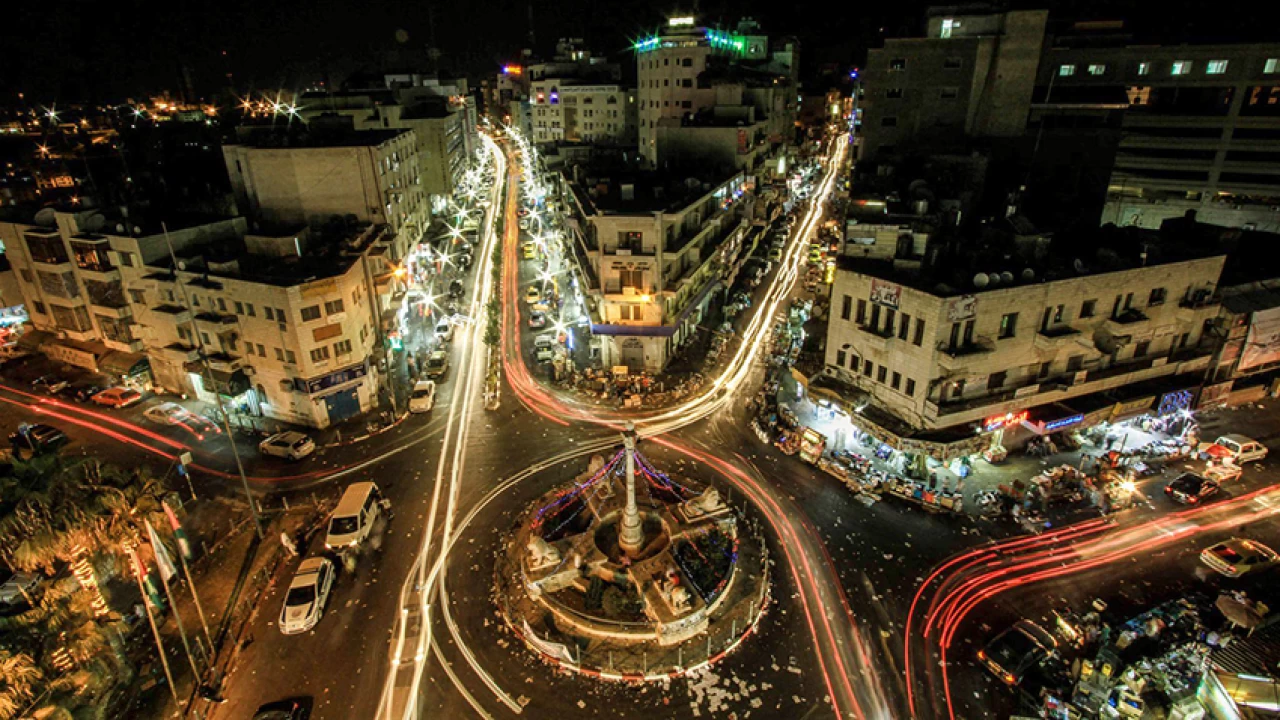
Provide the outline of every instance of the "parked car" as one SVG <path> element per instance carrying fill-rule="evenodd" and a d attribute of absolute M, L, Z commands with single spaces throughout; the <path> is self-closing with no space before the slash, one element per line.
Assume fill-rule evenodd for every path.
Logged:
<path fill-rule="evenodd" d="M 1223 447 L 1230 451 L 1230 456 L 1237 465 L 1256 460 L 1264 459 L 1268 453 L 1268 448 L 1257 441 L 1239 434 L 1229 434 L 1217 438 L 1214 443 Z"/>
<path fill-rule="evenodd" d="M 433 352 L 429 355 L 425 364 L 424 374 L 429 378 L 434 379 L 442 378 L 447 373 L 448 365 L 448 356 L 446 352 L 442 350 L 438 350 Z"/>
<path fill-rule="evenodd" d="M 428 412 L 433 409 L 435 402 L 436 385 L 434 381 L 430 380 L 420 380 L 415 384 L 409 400 L 409 411 L 413 413 L 423 413 Z"/>
<path fill-rule="evenodd" d="M 522 248 L 523 258 L 527 260 L 532 260 L 537 258 L 537 244 L 531 241 L 529 241 L 522 244 Z"/>
<path fill-rule="evenodd" d="M 100 392 L 90 397 L 93 403 L 107 407 L 124 408 L 134 405 L 142 401 L 143 397 L 139 391 L 130 388 L 114 387 Z"/>
<path fill-rule="evenodd" d="M 1028 672 L 1049 657 L 1057 648 L 1056 640 L 1046 631 L 1030 620 L 1020 620 L 1011 627 L 997 635 L 978 653 L 978 657 L 985 667 L 1008 685 L 1017 686 Z"/>
<path fill-rule="evenodd" d="M 1175 502 L 1182 504 L 1199 504 L 1219 491 L 1220 487 L 1216 482 L 1192 473 L 1184 473 L 1169 483 L 1165 488 L 1166 495 Z"/>
<path fill-rule="evenodd" d="M 1267 569 L 1280 563 L 1280 555 L 1267 546 L 1252 540 L 1241 538 L 1231 538 L 1203 550 L 1200 556 L 1201 562 L 1222 575 L 1233 578 Z"/>
<path fill-rule="evenodd" d="M 783 256 L 783 252 L 781 248 L 771 248 L 768 253 L 768 259 L 772 262 L 780 262 Z"/>
<path fill-rule="evenodd" d="M 259 445 L 259 450 L 262 454 L 285 458 L 294 461 L 300 460 L 313 453 L 316 448 L 314 441 L 304 433 L 293 431 L 285 431 L 273 435 L 262 441 Z"/>
<path fill-rule="evenodd" d="M 147 409 L 144 413 L 144 417 L 153 422 L 166 425 L 172 425 L 181 424 L 186 416 L 192 413 L 176 403 L 170 402 L 165 402 Z"/>
<path fill-rule="evenodd" d="M 375 524 L 383 512 L 385 502 L 376 484 L 371 482 L 359 482 L 348 486 L 330 518 L 325 541 L 325 549 L 341 551 L 358 546 L 366 540 L 373 531 Z"/>
<path fill-rule="evenodd" d="M 46 424 L 30 424 L 24 423 L 19 425 L 17 430 L 9 435 L 10 444 L 16 450 L 27 450 L 33 453 L 47 452 L 56 450 L 69 442 L 69 438 L 61 430 Z"/>
<path fill-rule="evenodd" d="M 530 328 L 537 329 L 545 327 L 547 323 L 546 314 L 544 311 L 532 311 L 530 314 L 528 324 Z"/>
<path fill-rule="evenodd" d="M 39 575 L 22 572 L 10 573 L 6 571 L 7 576 L 0 586 L 0 607 L 14 607 L 29 603 L 35 600 L 42 579 Z"/>
<path fill-rule="evenodd" d="M 536 285 L 532 285 L 527 289 L 525 299 L 528 304 L 534 304 L 540 302 L 542 297 L 541 290 Z"/>
<path fill-rule="evenodd" d="M 434 333 L 438 342 L 443 343 L 447 343 L 452 341 L 454 333 L 454 327 L 448 318 L 442 318 L 436 325 Z"/>
<path fill-rule="evenodd" d="M 321 618 L 328 600 L 334 579 L 334 564 L 328 558 L 318 557 L 311 557 L 302 561 L 288 589 L 282 609 L 279 622 L 281 632 L 286 635 L 299 634 L 314 628 Z"/>
<path fill-rule="evenodd" d="M 81 403 L 88 402 L 95 396 L 104 390 L 101 386 L 94 384 L 85 385 L 72 386 L 70 396 L 75 401 Z"/>
<path fill-rule="evenodd" d="M 448 293 L 449 297 L 456 299 L 460 299 L 463 295 L 465 291 L 462 283 L 459 279 L 455 279 L 450 282 Z"/>

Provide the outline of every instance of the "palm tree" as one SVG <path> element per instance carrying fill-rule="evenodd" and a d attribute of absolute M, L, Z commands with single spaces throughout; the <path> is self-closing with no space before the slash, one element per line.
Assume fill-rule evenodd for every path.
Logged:
<path fill-rule="evenodd" d="M 37 684 L 43 677 L 42 672 L 29 655 L 22 653 L 13 654 L 6 650 L 0 650 L 0 720 L 11 720 L 24 711 L 35 696 Z"/>

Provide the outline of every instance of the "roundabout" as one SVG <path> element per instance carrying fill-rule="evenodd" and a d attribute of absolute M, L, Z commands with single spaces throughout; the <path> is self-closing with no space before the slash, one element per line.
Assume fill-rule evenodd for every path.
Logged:
<path fill-rule="evenodd" d="M 593 455 L 586 469 L 570 482 L 545 493 L 522 514 L 498 553 L 494 596 L 507 625 L 541 658 L 560 667 L 600 678 L 632 681 L 669 679 L 713 663 L 751 634 L 768 604 L 767 556 L 762 540 L 748 533 L 714 487 L 668 476 L 636 451 L 636 432 L 630 426 L 623 434 L 623 446 L 609 456 Z"/>

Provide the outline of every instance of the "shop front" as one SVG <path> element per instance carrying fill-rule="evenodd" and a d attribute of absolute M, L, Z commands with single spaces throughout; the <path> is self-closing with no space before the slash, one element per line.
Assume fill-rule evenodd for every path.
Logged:
<path fill-rule="evenodd" d="M 324 427 L 350 418 L 373 407 L 376 397 L 375 384 L 370 383 L 370 369 L 367 361 L 312 378 L 295 380 L 295 390 L 309 396 L 317 411 L 318 427 Z"/>
<path fill-rule="evenodd" d="M 198 362 L 189 362 L 184 366 L 188 374 L 188 378 L 197 399 L 210 403 L 221 403 L 228 412 L 249 415 L 259 415 L 260 404 L 245 369 L 225 370 Z"/>
<path fill-rule="evenodd" d="M 149 360 L 145 355 L 115 351 L 109 353 L 98 361 L 98 371 L 112 378 L 114 383 L 143 392 L 151 390 L 152 384 L 152 373 Z"/>

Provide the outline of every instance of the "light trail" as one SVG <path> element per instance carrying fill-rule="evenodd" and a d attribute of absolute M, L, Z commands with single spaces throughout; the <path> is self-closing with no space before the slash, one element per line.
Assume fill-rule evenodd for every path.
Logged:
<path fill-rule="evenodd" d="M 924 631 L 918 639 L 936 644 L 942 679 L 942 695 L 949 718 L 956 718 L 949 676 L 948 652 L 955 636 L 969 614 L 984 603 L 1001 594 L 1023 586 L 1087 572 L 1209 533 L 1221 532 L 1244 523 L 1280 514 L 1280 486 L 1268 486 L 1219 504 L 1197 507 L 1122 527 L 1100 520 L 1069 526 L 1046 536 L 1033 536 L 980 547 L 961 553 L 938 566 L 918 588 L 909 610 L 904 633 L 904 653 L 907 678 L 909 711 L 916 717 L 914 669 L 910 661 L 913 624 L 917 617 L 917 606 L 936 581 L 937 585 L 923 619 Z M 934 676 L 927 676 L 931 686 Z"/>

